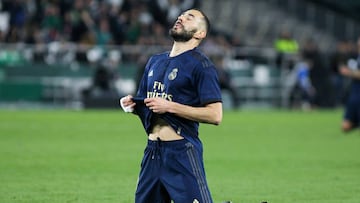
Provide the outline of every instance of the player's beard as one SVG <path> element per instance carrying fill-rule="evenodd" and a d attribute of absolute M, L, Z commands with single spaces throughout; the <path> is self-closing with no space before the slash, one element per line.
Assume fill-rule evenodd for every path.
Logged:
<path fill-rule="evenodd" d="M 186 42 L 193 38 L 194 32 L 195 34 L 197 30 L 195 29 L 188 31 L 184 29 L 183 29 L 179 32 L 175 32 L 177 31 L 173 28 L 169 30 L 170 37 L 171 36 L 174 40 L 174 41 L 179 42 Z"/>

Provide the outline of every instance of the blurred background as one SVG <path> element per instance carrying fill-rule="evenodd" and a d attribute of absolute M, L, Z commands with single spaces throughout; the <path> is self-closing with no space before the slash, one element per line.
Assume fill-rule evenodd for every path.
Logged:
<path fill-rule="evenodd" d="M 350 63 L 357 55 L 356 41 L 360 33 L 360 0 L 339 1 L 335 0 L 183 0 L 1 0 L 0 8 L 0 106 L 6 108 L 72 108 L 76 109 L 97 108 L 117 108 L 119 97 L 129 94 L 135 94 L 140 76 L 149 55 L 171 49 L 172 41 L 168 35 L 168 30 L 182 11 L 191 8 L 199 8 L 207 14 L 212 24 L 212 31 L 201 46 L 217 66 L 224 100 L 224 107 L 228 109 L 238 109 L 256 107 L 288 109 L 340 108 L 346 98 L 349 81 L 338 74 L 338 66 L 342 63 Z"/>

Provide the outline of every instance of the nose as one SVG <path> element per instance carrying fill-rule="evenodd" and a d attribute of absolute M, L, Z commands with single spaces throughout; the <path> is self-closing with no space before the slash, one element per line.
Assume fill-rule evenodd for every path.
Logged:
<path fill-rule="evenodd" d="M 181 15 L 179 15 L 177 19 L 181 21 L 182 21 L 182 20 L 184 16 L 182 13 Z"/>

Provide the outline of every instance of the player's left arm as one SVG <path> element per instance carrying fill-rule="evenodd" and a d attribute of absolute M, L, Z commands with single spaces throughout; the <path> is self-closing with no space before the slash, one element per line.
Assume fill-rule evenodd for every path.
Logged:
<path fill-rule="evenodd" d="M 357 70 L 353 70 L 346 66 L 347 65 L 342 65 L 339 70 L 340 74 L 342 74 L 344 76 L 359 80 L 360 80 L 360 70 L 356 69 Z"/>
<path fill-rule="evenodd" d="M 168 112 L 187 119 L 199 122 L 212 124 L 217 125 L 221 124 L 223 114 L 222 107 L 222 102 L 217 102 L 208 104 L 203 107 L 194 107 L 174 102 L 161 98 L 146 98 L 144 101 L 147 107 L 154 112 L 160 114 Z"/>

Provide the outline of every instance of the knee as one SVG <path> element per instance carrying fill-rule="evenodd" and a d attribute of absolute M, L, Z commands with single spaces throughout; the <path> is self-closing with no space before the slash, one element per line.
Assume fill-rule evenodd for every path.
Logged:
<path fill-rule="evenodd" d="M 341 126 L 342 131 L 346 133 L 347 132 L 351 131 L 353 128 L 351 122 L 347 121 L 344 121 Z"/>

